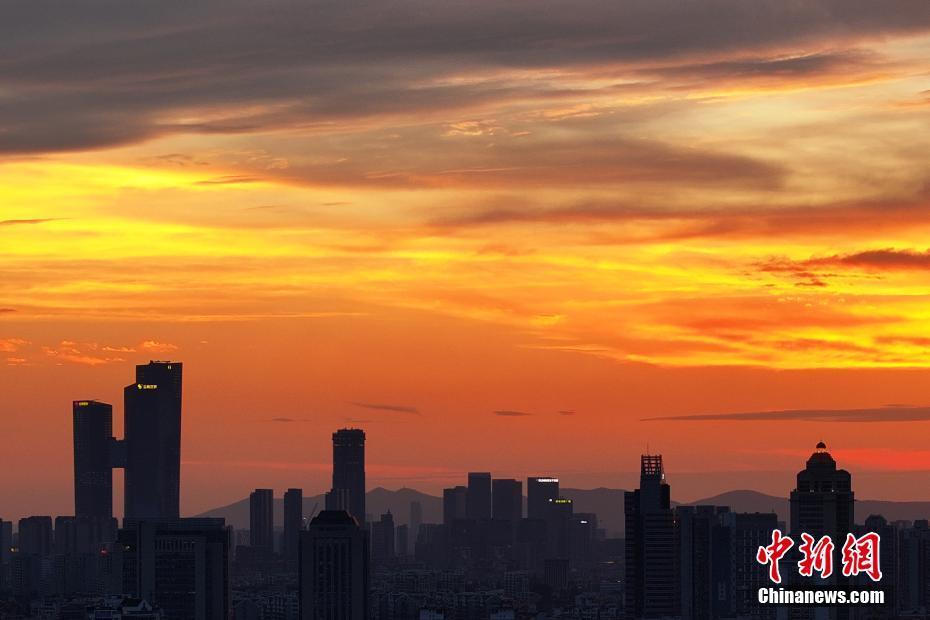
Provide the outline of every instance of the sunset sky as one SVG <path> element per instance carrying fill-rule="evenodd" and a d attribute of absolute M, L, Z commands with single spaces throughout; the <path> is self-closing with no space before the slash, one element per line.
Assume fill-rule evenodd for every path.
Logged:
<path fill-rule="evenodd" d="M 112 401 L 121 434 L 121 387 L 133 380 L 133 365 L 158 358 L 185 362 L 182 510 L 189 514 L 240 499 L 256 486 L 321 491 L 329 487 L 332 430 L 354 424 L 368 431 L 369 485 L 437 490 L 462 481 L 469 468 L 508 477 L 556 473 L 567 487 L 630 487 L 643 450 L 663 453 L 674 500 L 686 501 L 739 487 L 785 496 L 816 441 L 824 439 L 863 499 L 930 499 L 930 257 L 930 7 L 926 0 L 492 0 L 57 2 L 34 0 L 0 7 L 0 517 L 72 513 L 70 401 L 83 397 Z"/>

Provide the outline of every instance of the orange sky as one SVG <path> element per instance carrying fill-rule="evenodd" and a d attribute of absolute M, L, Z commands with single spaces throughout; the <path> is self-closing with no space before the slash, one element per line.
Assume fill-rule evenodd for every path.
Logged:
<path fill-rule="evenodd" d="M 70 512 L 70 400 L 95 397 L 117 404 L 135 363 L 168 357 L 186 362 L 183 509 L 189 513 L 241 498 L 254 486 L 327 488 L 332 429 L 355 423 L 368 430 L 371 484 L 435 491 L 476 468 L 504 475 L 560 474 L 568 486 L 628 486 L 645 446 L 664 453 L 675 499 L 689 500 L 739 486 L 784 495 L 814 443 L 822 437 L 852 474 L 861 498 L 910 499 L 930 468 L 930 413 L 927 393 L 930 340 L 930 19 L 925 0 L 778 0 L 503 2 L 402 0 L 388 4 L 210 2 L 153 7 L 103 0 L 80 6 L 36 3 L 0 9 L 0 370 L 4 446 L 0 472 L 0 516 Z M 642 421 L 692 415 L 711 419 Z"/>

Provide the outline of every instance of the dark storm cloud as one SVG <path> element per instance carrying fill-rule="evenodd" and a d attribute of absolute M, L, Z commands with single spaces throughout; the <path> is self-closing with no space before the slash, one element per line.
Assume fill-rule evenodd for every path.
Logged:
<path fill-rule="evenodd" d="M 351 404 L 357 407 L 373 410 L 393 413 L 414 414 L 419 415 L 420 411 L 416 407 L 390 404 L 367 403 L 359 402 L 352 402 Z"/>
<path fill-rule="evenodd" d="M 678 416 L 667 416 L 646 418 L 641 421 L 756 421 L 765 420 L 782 421 L 841 422 L 917 422 L 930 421 L 930 407 L 888 406 L 876 408 L 848 409 L 810 409 L 730 413 L 718 413 Z"/>
<path fill-rule="evenodd" d="M 714 77 L 754 76 L 762 72 L 793 75 L 832 71 L 836 63 L 862 60 L 821 55 L 786 60 L 732 61 L 737 58 L 783 54 L 784 48 L 845 48 L 865 39 L 924 31 L 930 26 L 926 0 L 895 0 L 881 3 L 870 0 L 707 0 L 699 3 L 676 0 L 514 0 L 455 0 L 439 3 L 423 0 L 360 3 L 329 0 L 314 2 L 247 2 L 242 0 L 189 3 L 173 0 L 155 3 L 116 1 L 59 2 L 36 0 L 4 4 L 0 11 L 0 154 L 89 149 L 130 143 L 174 132 L 233 133 L 284 127 L 306 127 L 382 115 L 453 109 L 516 95 L 505 82 L 455 83 L 442 78 L 490 68 L 586 68 L 658 65 L 671 75 L 678 64 Z"/>

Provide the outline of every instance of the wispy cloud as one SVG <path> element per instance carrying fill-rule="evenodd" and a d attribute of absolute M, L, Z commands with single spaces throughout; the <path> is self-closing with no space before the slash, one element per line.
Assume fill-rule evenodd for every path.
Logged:
<path fill-rule="evenodd" d="M 533 413 L 516 410 L 496 410 L 492 412 L 495 416 L 508 417 L 521 417 L 532 416 Z"/>
<path fill-rule="evenodd" d="M 166 353 L 176 351 L 179 347 L 176 345 L 170 343 L 166 343 L 153 340 L 145 340 L 139 346 L 139 348 L 145 351 L 155 353 Z"/>
<path fill-rule="evenodd" d="M 0 352 L 10 353 L 15 352 L 22 348 L 24 346 L 30 344 L 27 340 L 19 338 L 10 338 L 6 339 L 0 339 Z"/>
<path fill-rule="evenodd" d="M 416 407 L 404 405 L 356 402 L 351 402 L 351 404 L 357 407 L 372 410 L 396 413 L 420 415 L 420 411 Z"/>
<path fill-rule="evenodd" d="M 197 182 L 198 185 L 230 185 L 254 183 L 259 182 L 261 179 L 254 177 L 235 175 L 227 175 L 229 176 L 218 177 L 200 181 Z"/>
<path fill-rule="evenodd" d="M 807 264 L 814 265 L 839 266 L 855 267 L 880 270 L 889 269 L 930 269 L 930 250 L 921 251 L 910 249 L 885 248 L 823 258 L 811 259 Z"/>
<path fill-rule="evenodd" d="M 34 225 L 55 221 L 61 218 L 36 218 L 34 219 L 9 219 L 0 221 L 0 226 Z"/>
<path fill-rule="evenodd" d="M 883 248 L 878 249 L 816 257 L 802 260 L 793 260 L 786 258 L 771 258 L 757 265 L 760 271 L 772 273 L 784 273 L 800 280 L 812 283 L 843 275 L 850 270 L 887 271 L 930 270 L 930 250 L 919 250 L 908 248 Z"/>
<path fill-rule="evenodd" d="M 644 421 L 758 421 L 762 420 L 812 422 L 919 422 L 930 421 L 930 407 L 896 405 L 873 408 L 847 409 L 808 409 L 763 411 L 730 413 L 713 413 L 677 416 L 661 416 L 641 419 Z"/>
<path fill-rule="evenodd" d="M 71 363 L 92 366 L 97 366 L 127 361 L 127 354 L 136 353 L 136 348 L 128 346 L 105 344 L 106 343 L 80 341 L 64 339 L 55 345 L 42 347 L 42 352 L 57 363 Z"/>
<path fill-rule="evenodd" d="M 82 350 L 78 347 L 62 344 L 56 347 L 43 347 L 43 351 L 45 355 L 58 362 L 66 362 L 83 365 L 92 366 L 96 366 L 127 361 L 122 357 L 96 354 Z"/>

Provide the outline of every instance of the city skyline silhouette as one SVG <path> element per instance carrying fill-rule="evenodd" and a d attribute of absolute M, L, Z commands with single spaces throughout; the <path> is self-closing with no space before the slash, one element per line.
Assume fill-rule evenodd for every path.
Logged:
<path fill-rule="evenodd" d="M 695 485 L 690 493 L 686 490 L 685 494 L 689 503 L 698 503 L 703 499 L 736 491 L 751 491 L 764 495 L 780 497 L 780 480 L 790 481 L 793 475 L 790 469 L 779 471 L 747 469 L 741 472 L 730 472 L 717 474 L 701 472 L 693 474 L 695 478 L 701 477 L 710 478 L 713 482 Z M 459 471 L 440 471 L 432 475 L 400 476 L 377 479 L 369 488 L 418 489 L 425 494 L 434 497 L 440 497 L 442 488 L 451 480 L 457 480 L 472 468 L 466 467 Z M 329 463 L 296 463 L 282 464 L 281 468 L 295 470 L 282 483 L 274 485 L 281 493 L 288 488 L 298 485 L 313 494 L 326 492 L 330 487 L 327 472 L 329 468 Z M 615 471 L 602 472 L 598 476 L 598 484 L 587 485 L 576 482 L 586 480 L 586 472 L 571 468 L 560 476 L 572 480 L 574 488 L 611 488 L 621 492 L 632 487 L 638 474 L 620 465 Z M 918 488 L 912 488 L 907 495 L 889 497 L 880 490 L 888 479 L 901 478 L 902 474 L 894 472 L 873 473 L 874 477 L 873 489 L 877 492 L 865 495 L 865 499 L 882 502 L 912 502 L 916 504 L 929 500 L 921 495 Z M 233 490 L 212 502 L 201 502 L 181 512 L 188 515 L 207 513 L 225 504 L 246 497 L 251 486 L 246 484 L 237 489 L 233 483 Z M 117 479 L 122 478 L 117 468 L 125 466 L 119 460 L 125 462 L 126 456 L 123 440 L 114 440 L 114 444 L 106 450 L 111 454 L 107 459 L 111 464 L 104 469 L 113 469 Z M 525 480 L 535 470 L 523 465 L 520 469 L 501 469 L 490 467 L 496 477 L 514 477 Z M 75 412 L 90 408 L 111 405 L 95 399 L 84 399 L 71 402 Z M 125 499 L 122 490 L 122 483 L 114 486 L 113 496 L 118 500 L 113 513 L 121 518 L 124 514 L 122 503 Z M 64 514 L 71 511 L 61 509 L 68 504 L 63 497 L 58 497 L 48 504 L 60 508 L 38 512 L 53 514 Z M 272 424 L 286 426 L 311 424 L 310 418 L 298 420 L 290 419 L 286 421 L 264 420 Z M 125 407 L 121 404 L 113 408 L 110 419 L 117 415 L 116 424 L 109 422 L 108 428 L 122 426 L 121 421 Z M 267 470 L 264 463 L 258 463 L 250 473 L 251 477 L 260 481 Z M 366 420 L 349 418 L 340 423 L 347 428 L 355 424 L 367 427 Z M 181 463 L 182 468 L 190 470 L 192 464 L 197 464 L 197 459 L 184 454 Z M 877 409 L 879 416 L 888 411 L 907 413 L 910 409 L 900 406 Z M 684 489 L 689 488 L 687 471 L 675 473 Z M 31 511 L 23 509 L 19 513 L 13 504 L 7 515 L 17 517 L 24 516 Z M 763 418 L 781 414 L 790 418 L 794 412 L 789 411 L 781 412 L 758 413 Z M 139 391 L 141 383 L 134 381 L 125 390 L 128 395 Z M 139 368 L 170 365 L 169 362 L 150 362 L 146 364 L 140 364 Z M 68 471 L 59 472 L 59 482 L 70 483 Z M 803 445 L 788 454 L 804 455 L 806 449 Z M 722 418 L 755 415 L 738 413 L 734 414 L 723 414 Z M 811 435 L 807 443 L 816 438 L 822 438 L 823 434 Z M 735 476 L 739 479 L 738 483 L 726 483 L 727 478 L 732 480 Z M 911 472 L 920 480 L 923 475 L 922 471 Z M 840 411 L 825 412 L 841 416 L 846 412 Z M 856 473 L 868 479 L 869 471 Z M 664 450 L 673 460 L 676 453 Z M 710 422 L 722 416 L 707 416 Z M 855 415 L 864 413 L 856 410 L 848 412 Z M 273 475 L 263 479 L 268 480 L 275 479 Z M 182 364 L 175 362 L 179 370 Z M 372 420 L 375 429 L 379 425 Z M 845 453 L 841 447 L 838 454 Z M 719 475 L 723 480 L 714 480 Z M 59 485 L 66 489 L 70 485 Z M 246 463 L 243 469 L 250 469 Z M 752 478 L 759 478 L 755 484 Z M 367 405 L 380 407 L 386 405 Z"/>
<path fill-rule="evenodd" d="M 390 576 L 409 570 L 453 571 L 460 592 L 470 575 L 510 582 L 517 573 L 523 585 L 502 600 L 478 587 L 482 608 L 515 620 L 517 615 L 565 602 L 593 576 L 611 577 L 592 593 L 624 618 L 776 618 L 780 608 L 767 604 L 762 593 L 782 584 L 781 558 L 795 546 L 793 537 L 829 545 L 812 565 L 824 575 L 819 582 L 801 566 L 787 578 L 794 589 L 832 587 L 843 596 L 864 592 L 882 618 L 900 612 L 919 612 L 925 600 L 925 545 L 930 544 L 929 503 L 908 505 L 903 515 L 893 503 L 861 502 L 857 513 L 853 477 L 839 466 L 823 440 L 817 443 L 788 498 L 789 512 L 775 506 L 745 510 L 746 490 L 689 505 L 674 501 L 662 453 L 642 453 L 638 487 L 611 498 L 622 507 L 622 530 L 612 514 L 618 506 L 592 503 L 581 491 L 566 489 L 555 472 L 527 477 L 524 497 L 522 480 L 502 478 L 490 472 L 469 471 L 463 483 L 443 489 L 441 500 L 407 489 L 408 519 L 394 517 L 398 507 L 387 507 L 378 518 L 368 510 L 367 435 L 362 428 L 343 427 L 332 432 L 332 487 L 321 497 L 305 498 L 301 488 L 289 488 L 278 502 L 273 488 L 256 488 L 249 494 L 247 528 L 230 507 L 191 518 L 180 513 L 184 363 L 174 360 L 136 365 L 134 381 L 124 388 L 125 438 L 114 436 L 112 405 L 91 398 L 72 401 L 73 515 L 32 515 L 13 522 L 0 518 L 0 615 L 16 618 L 43 607 L 66 613 L 65 609 L 110 610 L 142 605 L 159 620 L 222 619 L 285 604 L 290 618 L 336 617 L 363 620 L 396 596 L 409 596 Z M 125 469 L 125 514 L 121 520 L 113 517 L 113 469 Z M 401 615 L 449 612 L 448 599 L 423 596 Z M 273 574 L 278 583 L 269 592 L 256 594 L 253 583 Z M 849 618 L 844 605 L 822 607 L 831 618 Z M 843 564 L 843 574 L 831 578 L 833 562 Z M 808 559 L 818 552 L 798 546 Z M 771 564 L 767 582 L 760 565 Z"/>

